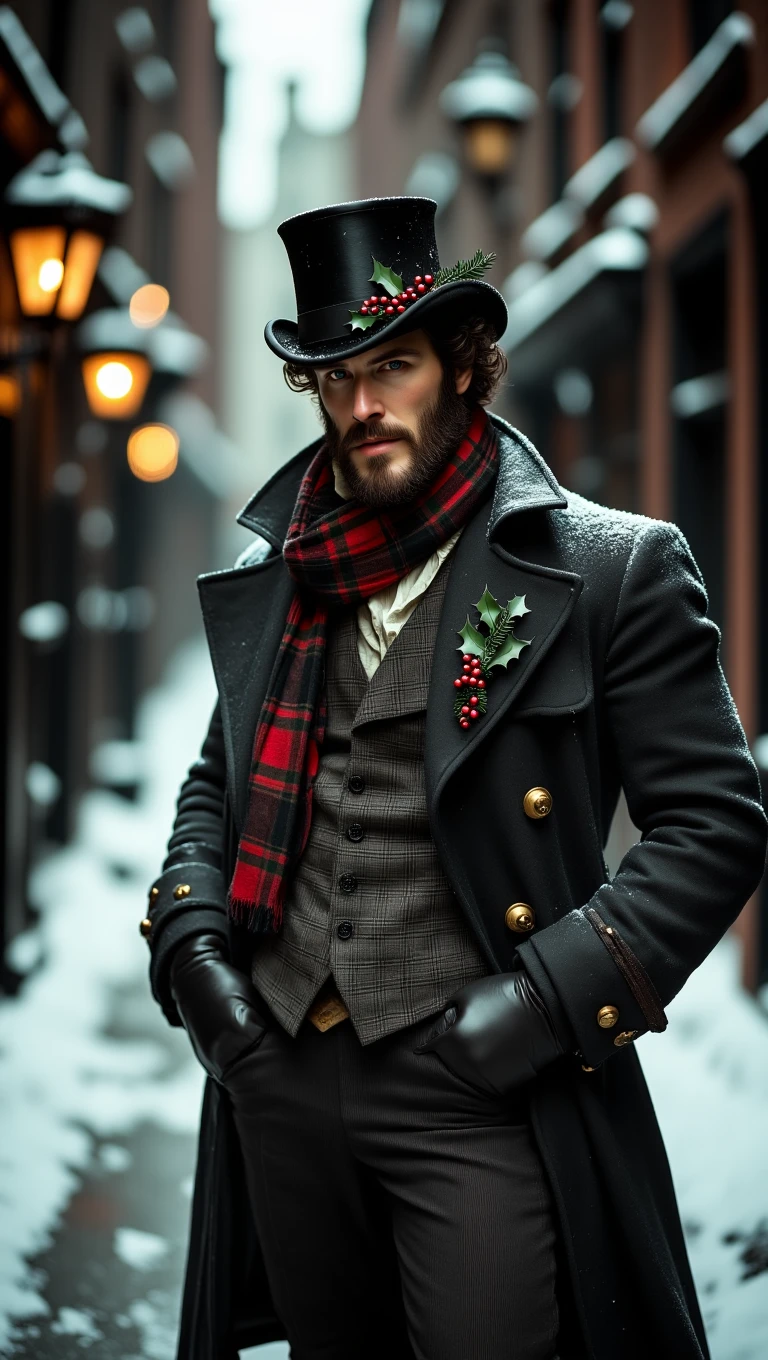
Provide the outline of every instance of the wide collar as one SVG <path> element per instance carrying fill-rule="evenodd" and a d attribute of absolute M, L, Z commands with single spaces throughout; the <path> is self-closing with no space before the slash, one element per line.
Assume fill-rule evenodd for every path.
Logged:
<path fill-rule="evenodd" d="M 567 500 L 554 475 L 541 456 L 527 438 L 500 417 L 491 414 L 490 419 L 497 436 L 499 455 L 499 469 L 488 526 L 489 541 L 496 539 L 504 522 L 515 514 L 536 509 L 561 509 L 567 507 Z M 286 537 L 301 481 L 311 461 L 323 443 L 321 437 L 303 450 L 277 471 L 273 476 L 248 502 L 238 516 L 238 522 L 264 538 L 280 552 Z"/>

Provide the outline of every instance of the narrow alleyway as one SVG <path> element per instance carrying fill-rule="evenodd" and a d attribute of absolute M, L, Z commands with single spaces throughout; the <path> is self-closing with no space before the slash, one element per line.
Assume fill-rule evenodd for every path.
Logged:
<path fill-rule="evenodd" d="M 0 1157 L 0 1355 L 31 1360 L 71 1360 L 88 1352 L 102 1360 L 172 1360 L 202 1080 L 182 1032 L 169 1030 L 150 998 L 146 981 L 146 949 L 136 930 L 147 884 L 158 869 L 178 783 L 200 740 L 213 698 L 212 682 L 202 650 L 197 644 L 179 653 L 163 688 L 146 699 L 139 722 L 147 779 L 135 804 L 105 792 L 91 793 L 82 804 L 77 837 L 72 847 L 54 854 L 36 873 L 32 890 L 42 916 L 36 930 L 15 943 L 15 962 L 30 973 L 19 995 L 0 1007 L 0 1087 L 4 1093 Z M 669 1147 L 695 1271 L 710 1332 L 714 1360 L 763 1360 L 768 1353 L 768 1022 L 736 986 L 736 951 L 728 940 L 697 973 L 672 1007 L 668 1034 L 642 1040 L 641 1052 Z M 250 1360 L 285 1360 L 287 1347 L 273 1344 L 247 1353 Z"/>

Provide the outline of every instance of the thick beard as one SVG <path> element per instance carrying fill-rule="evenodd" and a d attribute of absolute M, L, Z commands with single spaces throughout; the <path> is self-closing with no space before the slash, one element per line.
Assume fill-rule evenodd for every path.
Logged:
<path fill-rule="evenodd" d="M 377 510 L 404 504 L 414 500 L 429 487 L 464 437 L 471 421 L 471 413 L 465 401 L 456 391 L 452 371 L 445 370 L 435 402 L 422 416 L 416 437 L 404 427 L 368 422 L 365 426 L 357 425 L 342 438 L 325 409 L 321 406 L 329 451 L 341 471 L 354 498 L 364 505 Z M 362 474 L 352 462 L 353 444 L 362 437 L 367 439 L 399 437 L 411 445 L 411 465 L 406 472 L 392 472 L 387 454 L 369 456 Z"/>

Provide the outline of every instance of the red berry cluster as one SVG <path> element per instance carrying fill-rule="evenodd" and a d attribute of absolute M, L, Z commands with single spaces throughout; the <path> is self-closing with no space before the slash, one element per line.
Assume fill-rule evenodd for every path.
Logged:
<path fill-rule="evenodd" d="M 462 658 L 462 676 L 453 682 L 455 690 L 465 688 L 472 691 L 466 695 L 467 702 L 461 705 L 459 715 L 459 723 L 462 728 L 469 728 L 471 720 L 475 720 L 480 716 L 477 691 L 483 691 L 486 687 L 486 681 L 483 677 L 482 667 L 478 657 L 464 654 Z"/>
<path fill-rule="evenodd" d="M 424 294 L 433 283 L 433 278 L 431 274 L 415 276 L 413 285 L 393 297 L 372 295 L 363 302 L 360 308 L 360 315 L 390 315 L 404 312 L 408 304 Z"/>

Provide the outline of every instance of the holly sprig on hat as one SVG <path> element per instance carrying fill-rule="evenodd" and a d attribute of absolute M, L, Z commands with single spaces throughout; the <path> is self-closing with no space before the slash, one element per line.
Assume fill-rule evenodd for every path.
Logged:
<path fill-rule="evenodd" d="M 370 281 L 385 288 L 385 294 L 374 294 L 364 300 L 357 311 L 351 311 L 349 324 L 353 330 L 367 330 L 379 321 L 405 312 L 409 305 L 428 292 L 451 282 L 480 280 L 496 259 L 495 252 L 485 253 L 479 249 L 470 260 L 460 260 L 455 265 L 438 270 L 437 274 L 416 275 L 411 285 L 405 287 L 403 278 L 390 267 L 373 258 L 373 270 Z"/>

